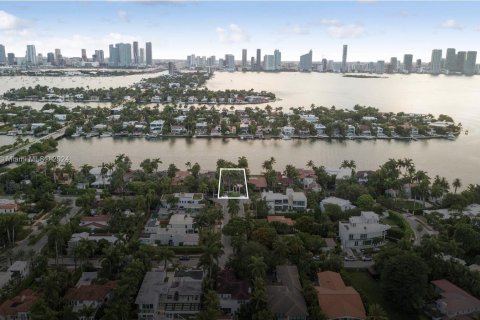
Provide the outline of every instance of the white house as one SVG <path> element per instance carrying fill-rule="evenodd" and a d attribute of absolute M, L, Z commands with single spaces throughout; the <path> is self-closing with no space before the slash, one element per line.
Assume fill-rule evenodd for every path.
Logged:
<path fill-rule="evenodd" d="M 347 137 L 354 136 L 355 136 L 356 132 L 355 131 L 355 127 L 351 125 L 348 125 L 347 128 Z"/>
<path fill-rule="evenodd" d="M 87 232 L 83 232 L 81 233 L 76 233 L 72 234 L 71 238 L 68 242 L 68 250 L 72 253 L 75 248 L 80 240 L 84 239 L 93 241 L 97 242 L 103 239 L 104 240 L 108 241 L 109 243 L 113 244 L 119 239 L 115 236 L 110 234 L 103 234 L 105 235 L 97 234 L 90 234 Z"/>
<path fill-rule="evenodd" d="M 200 210 L 204 205 L 203 203 L 204 197 L 202 193 L 174 193 L 173 195 L 176 199 L 177 197 L 177 202 L 176 206 L 181 209 Z M 171 208 L 171 205 L 168 204 L 166 200 L 168 196 L 162 196 L 162 204 L 168 208 Z"/>
<path fill-rule="evenodd" d="M 183 126 L 178 126 L 175 125 L 171 126 L 171 134 L 175 135 L 179 135 L 184 134 L 187 132 L 186 128 Z"/>
<path fill-rule="evenodd" d="M 269 208 L 269 213 L 274 214 L 278 212 L 289 210 L 293 210 L 302 211 L 307 208 L 307 198 L 303 192 L 296 192 L 290 188 L 286 188 L 286 194 L 276 193 L 272 191 L 262 192 L 262 198 L 265 199 Z"/>
<path fill-rule="evenodd" d="M 154 132 L 162 133 L 165 121 L 163 120 L 156 120 L 154 121 L 153 121 L 149 124 L 150 128 L 151 131 Z"/>
<path fill-rule="evenodd" d="M 331 196 L 333 197 L 328 197 L 324 199 L 320 202 L 320 208 L 322 212 L 325 212 L 325 205 L 326 205 L 330 204 L 339 206 L 342 212 L 348 210 L 356 208 L 354 205 L 352 205 L 350 201 L 345 199 L 335 197 Z"/>
<path fill-rule="evenodd" d="M 141 238 L 141 241 L 146 244 L 155 244 L 175 246 L 190 245 L 198 245 L 199 237 L 198 231 L 193 227 L 193 218 L 187 214 L 174 214 L 170 217 L 169 224 L 165 227 L 161 226 L 158 220 L 154 219 L 150 220 L 144 227 L 144 233 Z"/>
<path fill-rule="evenodd" d="M 339 234 L 341 241 L 342 249 L 357 248 L 369 248 L 381 245 L 384 241 L 386 233 L 390 226 L 379 223 L 379 217 L 376 213 L 368 211 L 362 211 L 361 215 L 359 216 L 350 217 L 348 222 L 339 222 Z"/>
<path fill-rule="evenodd" d="M 283 135 L 288 136 L 292 136 L 295 132 L 295 128 L 290 126 L 283 126 L 281 130 Z"/>
<path fill-rule="evenodd" d="M 65 114 L 54 114 L 55 119 L 58 121 L 62 122 L 66 121 L 67 117 L 67 115 Z"/>
<path fill-rule="evenodd" d="M 300 118 L 305 121 L 309 123 L 315 123 L 319 121 L 317 120 L 319 120 L 317 116 L 310 114 L 302 114 L 304 115 L 300 115 Z"/>
<path fill-rule="evenodd" d="M 324 124 L 317 124 L 319 123 L 315 124 L 315 130 L 317 131 L 317 135 L 320 136 L 325 135 L 326 126 L 322 125 Z"/>
<path fill-rule="evenodd" d="M 0 214 L 10 213 L 14 213 L 18 211 L 18 206 L 15 202 L 14 200 L 8 199 L 0 199 Z"/>

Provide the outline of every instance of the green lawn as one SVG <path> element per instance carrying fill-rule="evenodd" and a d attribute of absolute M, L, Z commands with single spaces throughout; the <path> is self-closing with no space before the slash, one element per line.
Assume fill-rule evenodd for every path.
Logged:
<path fill-rule="evenodd" d="M 367 272 L 355 271 L 346 271 L 346 273 L 350 279 L 353 287 L 363 295 L 365 296 L 369 304 L 375 303 L 381 305 L 388 315 L 389 320 L 403 320 L 408 319 L 415 320 L 410 316 L 402 315 L 400 314 L 389 306 L 384 298 L 380 284 L 380 282 L 373 279 Z M 422 317 L 418 317 L 418 319 L 425 319 Z"/>

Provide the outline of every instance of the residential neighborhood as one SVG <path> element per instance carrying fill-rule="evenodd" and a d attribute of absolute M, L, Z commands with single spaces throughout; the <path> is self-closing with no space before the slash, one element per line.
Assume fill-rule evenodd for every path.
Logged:
<path fill-rule="evenodd" d="M 369 168 L 358 174 L 355 161 L 345 160 L 336 168 L 327 168 L 310 161 L 301 169 L 288 164 L 282 171 L 273 156 L 264 161 L 262 172 L 251 173 L 245 156 L 234 162 L 219 158 L 216 170 L 203 170 L 198 163 L 174 164 L 163 164 L 160 159 L 145 159 L 139 168 L 134 168 L 128 156 L 119 155 L 110 163 L 104 163 L 98 167 L 26 163 L 10 169 L 0 177 L 3 192 L 0 203 L 6 207 L 0 216 L 0 225 L 6 232 L 1 235 L 0 319 L 42 319 L 56 313 L 55 319 L 115 319 L 119 317 L 145 319 L 327 319 L 449 319 L 474 319 L 480 312 L 479 292 L 480 284 L 477 223 L 480 194 L 478 185 L 455 193 L 461 182 L 453 181 L 453 193 L 447 180 L 437 177 L 430 179 L 408 159 L 390 160 L 377 169 Z M 239 168 L 245 170 L 249 197 L 244 199 L 218 198 L 218 190 L 221 168 Z M 37 183 L 38 193 L 24 179 Z"/>

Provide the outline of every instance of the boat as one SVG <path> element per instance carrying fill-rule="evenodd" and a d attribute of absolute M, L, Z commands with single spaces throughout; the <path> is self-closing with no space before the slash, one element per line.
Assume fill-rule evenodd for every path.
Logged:
<path fill-rule="evenodd" d="M 104 132 L 106 133 L 102 133 L 100 136 L 100 138 L 103 138 L 112 137 L 112 133 L 108 132 Z"/>
<path fill-rule="evenodd" d="M 75 133 L 70 136 L 73 138 L 75 138 L 80 137 L 80 133 Z"/>
<path fill-rule="evenodd" d="M 16 136 L 17 135 L 17 131 L 15 130 L 11 130 L 13 131 L 8 131 L 7 134 L 7 136 Z"/>
<path fill-rule="evenodd" d="M 452 133 L 450 133 L 447 135 L 447 139 L 452 141 L 456 140 L 456 136 Z"/>
<path fill-rule="evenodd" d="M 155 133 L 149 133 L 145 135 L 145 138 L 148 139 L 153 139 L 158 138 L 159 135 Z"/>
<path fill-rule="evenodd" d="M 282 138 L 282 140 L 290 140 L 293 138 L 289 135 L 283 135 Z"/>

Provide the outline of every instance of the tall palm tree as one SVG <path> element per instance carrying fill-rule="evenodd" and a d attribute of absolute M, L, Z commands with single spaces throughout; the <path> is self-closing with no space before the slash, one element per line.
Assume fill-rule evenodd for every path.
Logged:
<path fill-rule="evenodd" d="M 175 257 L 175 252 L 170 249 L 166 248 L 160 248 L 157 253 L 157 256 L 159 260 L 164 262 L 164 268 L 165 272 L 167 268 L 167 262 L 172 262 L 174 257 Z"/>
<path fill-rule="evenodd" d="M 213 270 L 218 264 L 220 256 L 224 253 L 222 244 L 220 240 L 221 238 L 221 234 L 209 229 L 202 233 L 201 238 L 203 253 L 200 257 L 198 265 L 199 267 L 203 267 L 207 269 L 209 276 L 210 280 L 212 275 Z"/>
<path fill-rule="evenodd" d="M 267 265 L 264 261 L 264 257 L 262 256 L 251 256 L 250 258 L 250 262 L 248 266 L 248 267 L 251 271 L 252 279 L 259 278 L 265 278 L 266 274 Z"/>
<path fill-rule="evenodd" d="M 458 178 L 457 178 L 453 181 L 452 186 L 454 187 L 454 191 L 455 195 L 457 193 L 457 189 L 461 187 L 462 185 L 461 180 Z"/>

